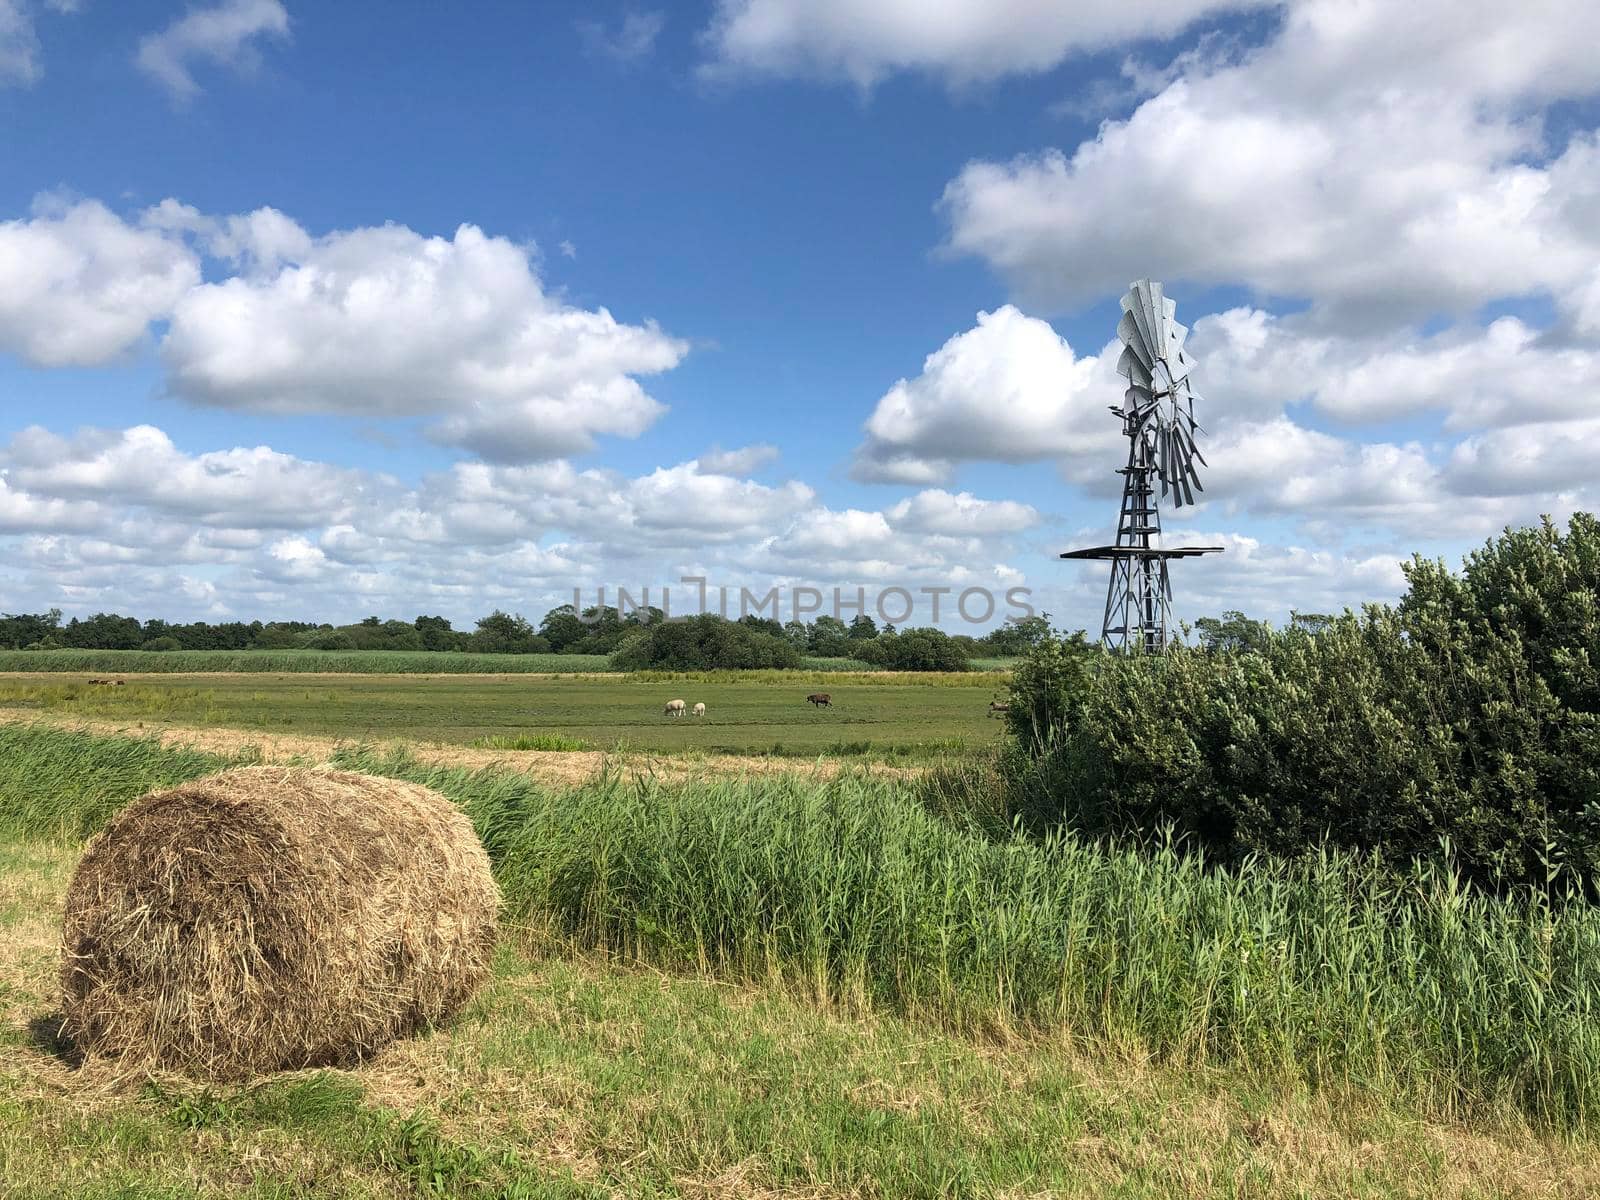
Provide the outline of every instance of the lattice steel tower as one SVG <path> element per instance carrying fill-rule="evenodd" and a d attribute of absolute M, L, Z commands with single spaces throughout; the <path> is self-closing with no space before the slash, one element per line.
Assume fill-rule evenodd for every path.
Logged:
<path fill-rule="evenodd" d="M 1194 463 L 1206 464 L 1194 441 L 1197 430 L 1189 379 L 1193 363 L 1183 348 L 1188 329 L 1175 321 L 1175 303 L 1163 295 L 1161 283 L 1141 279 L 1122 297 L 1118 335 L 1124 346 L 1117 369 L 1129 382 L 1122 405 L 1110 408 L 1121 420 L 1130 447 L 1126 466 L 1118 469 L 1125 480 L 1115 544 L 1066 552 L 1062 558 L 1109 559 L 1112 563 L 1101 638 L 1108 647 L 1135 652 L 1162 653 L 1169 643 L 1172 629 L 1169 560 L 1223 551 L 1219 546 L 1163 548 L 1156 484 L 1159 479 L 1161 496 L 1171 494 L 1174 507 L 1194 503 L 1193 492 L 1202 490 Z"/>

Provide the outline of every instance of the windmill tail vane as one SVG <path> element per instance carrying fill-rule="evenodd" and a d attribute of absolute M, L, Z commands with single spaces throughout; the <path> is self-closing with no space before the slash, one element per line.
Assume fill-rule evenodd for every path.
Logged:
<path fill-rule="evenodd" d="M 1176 304 L 1164 294 L 1161 284 L 1147 279 L 1134 282 L 1122 299 L 1117 334 L 1124 346 L 1116 370 L 1127 382 L 1122 405 L 1110 408 L 1121 420 L 1129 445 L 1127 464 L 1118 471 L 1123 477 L 1123 494 L 1115 544 L 1066 552 L 1062 558 L 1109 559 L 1112 564 L 1101 639 L 1109 648 L 1161 654 L 1170 642 L 1172 630 L 1170 560 L 1220 552 L 1222 547 L 1162 547 L 1160 501 L 1170 496 L 1173 508 L 1195 504 L 1194 493 L 1203 491 L 1195 465 L 1207 466 L 1195 436 L 1203 430 L 1194 417 L 1195 396 L 1189 383 L 1194 364 L 1184 347 L 1188 329 L 1175 320 Z"/>

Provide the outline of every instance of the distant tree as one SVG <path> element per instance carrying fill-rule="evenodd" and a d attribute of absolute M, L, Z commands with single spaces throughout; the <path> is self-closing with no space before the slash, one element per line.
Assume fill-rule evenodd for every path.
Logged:
<path fill-rule="evenodd" d="M 701 613 L 680 621 L 662 622 L 634 630 L 611 657 L 611 665 L 626 670 L 654 669 L 677 670 L 788 668 L 801 666 L 801 652 L 786 638 L 752 626 L 728 620 L 714 613 Z"/>
<path fill-rule="evenodd" d="M 783 636 L 798 649 L 804 651 L 809 648 L 810 630 L 806 624 L 798 620 L 792 620 L 783 625 Z"/>
<path fill-rule="evenodd" d="M 878 660 L 885 669 L 916 671 L 963 671 L 969 668 L 966 652 L 953 638 L 937 628 L 927 627 L 907 629 L 890 638 L 878 638 L 868 644 L 882 655 Z"/>
<path fill-rule="evenodd" d="M 176 638 L 168 636 L 162 636 L 146 640 L 140 648 L 146 651 L 168 652 L 182 650 L 182 645 Z"/>
<path fill-rule="evenodd" d="M 551 643 L 539 635 L 528 621 L 520 614 L 513 615 L 497 610 L 476 622 L 476 631 L 468 637 L 468 649 L 483 653 L 535 653 L 542 647 L 549 647 Z"/>
<path fill-rule="evenodd" d="M 144 641 L 141 623 L 135 618 L 105 613 L 97 613 L 84 620 L 73 618 L 58 636 L 58 640 L 68 647 L 91 649 L 137 649 Z"/>
<path fill-rule="evenodd" d="M 422 648 L 429 651 L 444 651 L 458 649 L 468 635 L 454 631 L 450 620 L 442 616 L 419 615 L 414 619 L 413 626 L 420 640 Z"/>
<path fill-rule="evenodd" d="M 1050 613 L 1042 613 L 1019 618 L 1011 618 L 987 635 L 984 640 L 990 653 L 1003 657 L 1013 657 L 1025 655 L 1054 637 L 1049 619 Z"/>
<path fill-rule="evenodd" d="M 579 617 L 571 604 L 565 604 L 552 609 L 546 613 L 539 626 L 539 635 L 545 638 L 554 652 L 567 652 L 589 634 L 589 628 Z"/>
<path fill-rule="evenodd" d="M 55 639 L 59 629 L 62 615 L 60 609 L 52 609 L 44 614 L 5 614 L 0 617 L 0 646 L 15 649 L 22 648 L 51 639 Z"/>
<path fill-rule="evenodd" d="M 1336 622 L 1337 618 L 1331 614 L 1291 612 L 1290 627 L 1303 630 L 1309 633 L 1316 634 L 1324 632 Z"/>
<path fill-rule="evenodd" d="M 1266 646 L 1272 635 L 1272 628 L 1267 622 L 1251 619 L 1235 609 L 1223 613 L 1220 618 L 1203 617 L 1196 620 L 1195 627 L 1203 648 L 1214 653 L 1260 653 Z"/>
<path fill-rule="evenodd" d="M 850 623 L 848 627 L 848 637 L 852 640 L 868 640 L 878 636 L 878 630 L 876 624 L 871 617 L 864 613 L 856 616 Z"/>
<path fill-rule="evenodd" d="M 849 657 L 852 651 L 848 634 L 848 629 L 844 622 L 836 617 L 824 615 L 818 617 L 811 627 L 809 648 L 812 654 L 823 657 Z"/>
<path fill-rule="evenodd" d="M 784 628 L 776 619 L 760 617 L 754 614 L 747 614 L 739 618 L 738 623 L 745 626 L 775 637 L 784 637 Z"/>

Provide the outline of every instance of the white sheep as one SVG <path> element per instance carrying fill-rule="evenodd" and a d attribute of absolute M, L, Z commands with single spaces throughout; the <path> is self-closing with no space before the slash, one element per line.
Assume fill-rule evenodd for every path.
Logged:
<path fill-rule="evenodd" d="M 681 699 L 672 699 L 665 704 L 664 715 L 675 717 L 680 717 L 684 715 L 685 709 L 685 702 Z"/>
<path fill-rule="evenodd" d="M 692 715 L 696 717 L 703 717 L 706 713 L 706 705 L 702 702 L 698 702 L 693 706 Z"/>

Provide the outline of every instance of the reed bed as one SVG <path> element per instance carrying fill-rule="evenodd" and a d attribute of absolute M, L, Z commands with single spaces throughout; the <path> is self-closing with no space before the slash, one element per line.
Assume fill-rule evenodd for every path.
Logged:
<path fill-rule="evenodd" d="M 506 921 L 528 942 L 792 987 L 827 1003 L 897 1011 L 976 1033 L 1064 1038 L 1084 1048 L 1315 1086 L 1368 1089 L 1453 1117 L 1513 1108 L 1554 1127 L 1590 1127 L 1600 1111 L 1600 910 L 1536 894 L 1496 898 L 1469 892 L 1446 867 L 1424 866 L 1401 878 L 1349 857 L 1327 854 L 1296 865 L 1257 859 L 1223 870 L 1169 843 L 1114 849 L 1065 836 L 1040 840 L 976 829 L 927 810 L 911 789 L 878 777 L 782 775 L 670 785 L 612 776 L 563 792 L 511 772 L 446 769 L 358 750 L 340 755 L 339 766 L 421 782 L 461 802 L 482 837 L 506 901 Z M 197 771 L 205 757 L 44 730 L 0 732 L 0 762 L 20 739 L 71 739 L 77 753 L 31 753 L 21 787 L 8 767 L 7 799 L 49 794 L 87 785 L 96 812 L 131 786 L 131 775 Z M 34 825 L 54 829 L 59 806 L 44 805 Z M 69 783 L 37 777 L 38 770 L 63 772 Z M 101 788 L 100 763 L 120 782 Z"/>

